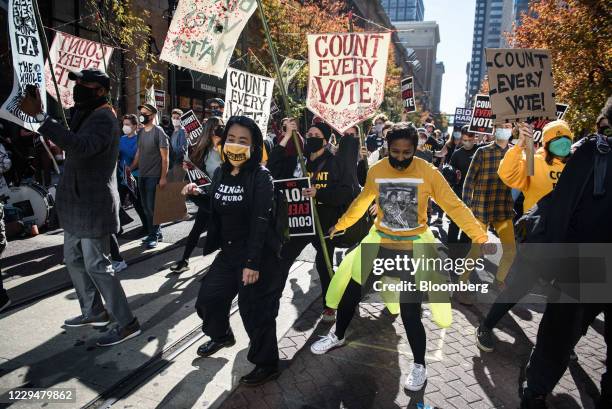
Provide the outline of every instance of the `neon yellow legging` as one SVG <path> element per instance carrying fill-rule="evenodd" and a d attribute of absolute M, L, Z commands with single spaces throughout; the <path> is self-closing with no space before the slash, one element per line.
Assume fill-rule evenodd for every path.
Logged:
<path fill-rule="evenodd" d="M 396 245 L 403 242 L 382 236 L 373 226 L 368 234 L 355 249 L 346 254 L 332 279 L 326 295 L 326 303 L 328 307 L 337 309 L 350 280 L 354 279 L 357 283 L 362 284 L 362 277 L 367 277 L 372 271 L 374 260 L 377 256 L 380 245 Z M 448 295 L 440 292 L 435 292 L 435 303 L 431 297 L 429 302 L 433 321 L 441 328 L 449 327 L 452 322 L 452 311 Z M 415 240 L 411 240 L 414 258 L 430 258 L 435 259 L 440 257 L 435 248 L 435 244 L 438 243 L 431 230 L 427 230 Z M 398 314 L 400 310 L 399 292 L 380 292 L 388 311 L 393 314 Z M 446 282 L 445 277 L 437 272 L 421 270 L 416 271 L 415 281 L 418 287 L 420 281 L 427 280 L 438 284 Z M 396 282 L 400 279 L 383 276 L 383 282 Z M 362 261 L 366 267 L 362 267 Z"/>

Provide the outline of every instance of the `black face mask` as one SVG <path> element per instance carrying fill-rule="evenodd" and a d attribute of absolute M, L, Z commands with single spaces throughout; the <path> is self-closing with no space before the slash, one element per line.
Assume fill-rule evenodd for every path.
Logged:
<path fill-rule="evenodd" d="M 407 159 L 405 159 L 401 161 L 397 159 L 390 155 L 389 155 L 388 159 L 391 166 L 396 169 L 400 170 L 404 170 L 408 168 L 412 161 L 413 161 L 414 155 Z"/>
<path fill-rule="evenodd" d="M 141 124 L 145 125 L 148 124 L 151 120 L 151 115 L 145 115 L 141 113 L 139 119 Z"/>
<path fill-rule="evenodd" d="M 305 150 L 305 154 L 310 154 L 318 151 L 322 149 L 324 145 L 324 139 L 320 138 L 315 138 L 311 137 L 306 139 Z"/>
<path fill-rule="evenodd" d="M 78 107 L 86 105 L 90 102 L 98 99 L 97 92 L 99 88 L 89 88 L 84 86 L 80 84 L 75 84 L 73 91 L 73 98 L 76 106 Z"/>

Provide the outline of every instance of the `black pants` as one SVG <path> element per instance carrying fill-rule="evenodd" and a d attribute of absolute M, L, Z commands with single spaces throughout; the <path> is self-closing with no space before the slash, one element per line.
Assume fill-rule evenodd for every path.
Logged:
<path fill-rule="evenodd" d="M 421 304 L 423 295 L 420 291 L 401 294 L 400 312 L 402 321 L 405 328 L 409 344 L 414 356 L 414 362 L 425 366 L 426 335 L 424 327 L 421 320 L 422 308 Z M 372 287 L 374 282 L 381 277 L 370 274 L 364 286 L 351 279 L 343 295 L 338 307 L 335 333 L 338 338 L 343 339 L 346 331 L 364 294 Z M 397 253 L 382 249 L 377 257 L 382 258 L 386 257 L 391 258 Z M 407 279 L 408 276 L 401 274 L 402 279 Z"/>
<path fill-rule="evenodd" d="M 194 223 L 190 232 L 187 238 L 183 255 L 182 260 L 188 261 L 193 251 L 197 245 L 200 237 L 203 232 L 206 231 L 209 218 L 209 214 L 210 214 L 204 206 L 200 206 L 197 211 Z"/>
<path fill-rule="evenodd" d="M 316 250 L 315 265 L 320 278 L 323 298 L 323 308 L 326 308 L 325 301 L 325 296 L 331 281 L 331 277 L 326 265 L 320 241 L 318 235 L 313 236 L 299 237 L 292 237 L 288 243 L 284 244 L 281 253 L 280 267 L 282 279 L 282 284 L 284 288 L 289 272 L 296 259 L 308 244 L 312 244 Z M 333 257 L 335 248 L 329 240 L 325 240 L 329 257 L 333 268 Z"/>
<path fill-rule="evenodd" d="M 250 345 L 247 357 L 249 361 L 258 366 L 269 367 L 277 366 L 279 357 L 276 333 L 276 321 L 282 289 L 277 257 L 269 250 L 265 248 L 259 272 L 259 279 L 256 283 L 246 286 L 242 283 L 243 269 L 245 260 L 246 242 L 225 243 L 215 259 L 210 270 L 202 281 L 196 305 L 197 313 L 203 321 L 203 331 L 215 341 L 221 341 L 232 336 L 229 320 L 229 314 L 233 298 L 238 294 L 238 305 L 242 321 L 250 340 Z"/>
<path fill-rule="evenodd" d="M 139 190 L 137 184 L 135 194 L 134 194 L 125 186 L 119 183 L 118 184 L 118 188 L 120 196 L 122 207 L 124 204 L 126 196 L 129 196 L 132 204 L 141 221 L 142 225 L 145 226 L 146 217 L 139 197 Z"/>
<path fill-rule="evenodd" d="M 602 375 L 601 384 L 601 396 L 610 399 L 612 396 L 612 359 L 610 356 L 610 350 L 612 343 L 612 304 L 607 303 L 605 304 L 586 304 L 583 316 L 582 335 L 586 335 L 588 328 L 599 314 L 603 312 L 604 314 L 604 339 L 607 347 L 606 362 L 606 372 Z"/>

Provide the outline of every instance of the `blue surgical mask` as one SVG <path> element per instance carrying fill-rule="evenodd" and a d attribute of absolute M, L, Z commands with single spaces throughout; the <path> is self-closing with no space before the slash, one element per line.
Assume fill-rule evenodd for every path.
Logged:
<path fill-rule="evenodd" d="M 508 141 L 511 138 L 512 134 L 512 129 L 506 128 L 496 128 L 495 133 L 495 135 L 496 139 Z"/>
<path fill-rule="evenodd" d="M 561 157 L 565 157 L 570 154 L 571 146 L 571 140 L 566 137 L 561 137 L 550 142 L 548 146 L 549 151 L 556 156 Z"/>

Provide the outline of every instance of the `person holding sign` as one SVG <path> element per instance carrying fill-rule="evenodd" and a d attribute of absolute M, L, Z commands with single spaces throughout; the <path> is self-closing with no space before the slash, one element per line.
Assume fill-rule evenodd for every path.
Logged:
<path fill-rule="evenodd" d="M 202 136 L 199 140 L 190 157 L 191 162 L 205 171 L 207 175 L 212 175 L 221 164 L 222 162 L 220 153 L 221 141 L 225 127 L 223 121 L 220 117 L 210 117 L 204 126 Z M 184 188 L 183 192 L 194 192 L 191 196 L 192 201 L 198 205 L 198 210 L 196 214 L 195 220 L 186 242 L 182 258 L 175 263 L 170 268 L 171 271 L 178 274 L 185 272 L 189 270 L 189 259 L 193 251 L 197 245 L 201 235 L 206 230 L 210 214 L 210 191 L 206 190 L 202 192 L 197 189 L 197 185 L 191 183 Z M 183 164 L 188 172 L 188 164 Z"/>
<path fill-rule="evenodd" d="M 220 250 L 202 281 L 196 304 L 197 313 L 203 320 L 203 332 L 212 339 L 198 348 L 197 354 L 206 358 L 223 348 L 234 345 L 236 341 L 229 323 L 229 314 L 233 299 L 237 295 L 240 314 L 250 341 L 247 359 L 255 365 L 254 370 L 240 379 L 240 383 L 251 386 L 259 385 L 279 376 L 278 365 L 279 358 L 276 331 L 276 321 L 282 289 L 278 255 L 281 243 L 272 232 L 273 181 L 269 171 L 261 166 L 263 138 L 260 128 L 251 118 L 236 116 L 230 118 L 225 128 L 222 145 L 224 154 L 227 159 L 214 173 L 211 189 L 211 212 L 204 255 Z M 193 186 L 187 193 L 195 194 Z"/>
<path fill-rule="evenodd" d="M 377 292 L 377 283 L 395 282 L 396 274 L 390 275 L 387 268 L 380 271 L 375 270 L 376 260 L 391 261 L 398 257 L 417 259 L 424 257 L 440 258 L 433 245 L 437 242 L 427 224 L 427 203 L 430 198 L 439 203 L 443 208 L 475 242 L 483 245 L 483 251 L 491 246 L 486 246 L 487 234 L 469 210 L 454 193 L 439 171 L 429 163 L 415 156 L 418 139 L 417 128 L 411 123 L 398 123 L 393 126 L 387 136 L 390 155 L 370 168 L 365 187 L 336 224 L 329 230 L 332 236 L 356 223 L 368 209 L 372 201 L 376 201 L 378 211 L 374 227 L 360 245 L 346 255 L 333 278 L 325 297 L 327 306 L 338 309 L 336 326 L 324 337 L 311 345 L 311 351 L 315 354 L 322 354 L 345 344 L 345 334 L 364 292 L 373 286 Z M 393 291 L 388 296 L 382 291 L 383 298 L 391 314 L 400 313 L 414 357 L 405 386 L 406 390 L 419 391 L 426 382 L 427 374 L 425 366 L 426 336 L 421 317 L 421 304 L 424 297 L 419 285 L 416 290 L 403 291 L 401 295 Z M 453 319 L 447 295 L 437 292 L 435 298 L 430 291 L 430 298 L 433 320 L 443 327 L 448 327 Z M 400 276 L 414 285 L 426 280 L 446 281 L 446 277 L 436 271 L 409 271 L 401 267 Z"/>

